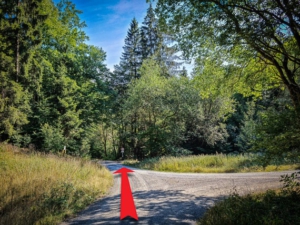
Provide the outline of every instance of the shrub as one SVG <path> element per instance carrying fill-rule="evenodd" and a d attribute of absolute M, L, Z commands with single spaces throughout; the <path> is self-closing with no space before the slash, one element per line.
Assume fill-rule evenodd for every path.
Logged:
<path fill-rule="evenodd" d="M 300 225 L 300 219 L 299 215 L 300 209 L 300 187 L 298 179 L 300 172 L 290 175 L 282 176 L 281 180 L 284 184 L 283 188 L 278 192 L 270 190 L 265 193 L 253 195 L 241 196 L 235 193 L 230 196 L 225 200 L 218 203 L 213 207 L 208 210 L 205 214 L 198 222 L 199 225 L 233 225 L 237 224 L 242 225 L 251 225 L 255 224 L 266 225 Z"/>

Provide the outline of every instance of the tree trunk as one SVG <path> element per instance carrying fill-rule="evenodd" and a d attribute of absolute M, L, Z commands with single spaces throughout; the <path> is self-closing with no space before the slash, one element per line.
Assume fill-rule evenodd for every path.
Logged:
<path fill-rule="evenodd" d="M 16 37 L 16 57 L 15 61 L 16 75 L 16 82 L 20 81 L 19 80 L 20 70 L 20 31 L 19 29 L 21 28 L 17 28 Z M 18 1 L 18 7 L 20 7 L 20 1 Z M 17 15 L 18 18 L 21 15 Z M 20 23 L 20 22 L 21 21 L 17 22 Z M 19 18 L 18 19 L 19 21 Z"/>
<path fill-rule="evenodd" d="M 288 89 L 292 100 L 295 108 L 298 111 L 296 112 L 300 112 L 300 87 L 298 85 L 292 84 L 291 84 L 287 85 L 287 87 Z"/>
<path fill-rule="evenodd" d="M 15 61 L 16 66 L 15 64 L 16 70 L 16 82 L 20 81 L 19 80 L 20 68 L 20 55 L 19 51 L 20 47 L 20 42 L 19 31 L 17 32 L 16 49 L 16 63 Z"/>
<path fill-rule="evenodd" d="M 111 126 L 111 130 L 112 140 L 112 144 L 115 155 L 115 158 L 117 158 L 117 150 L 115 144 L 115 138 L 114 133 L 113 126 Z"/>

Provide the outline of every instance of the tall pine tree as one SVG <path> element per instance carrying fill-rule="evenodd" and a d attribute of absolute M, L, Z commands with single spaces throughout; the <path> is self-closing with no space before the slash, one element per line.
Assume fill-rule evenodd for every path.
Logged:
<path fill-rule="evenodd" d="M 143 60 L 154 55 L 162 43 L 162 36 L 158 28 L 158 21 L 155 15 L 154 10 L 152 6 L 152 4 L 151 3 L 148 9 L 147 8 L 147 13 L 142 24 L 144 25 L 141 28 L 141 36 L 142 50 Z"/>
<path fill-rule="evenodd" d="M 158 20 L 153 9 L 152 4 L 150 4 L 143 22 L 143 26 L 141 28 L 141 37 L 142 55 L 144 60 L 148 58 L 153 57 L 161 67 L 163 71 L 163 76 L 169 76 L 176 75 L 181 73 L 180 67 L 182 63 L 179 62 L 180 58 L 177 53 L 177 51 L 172 44 L 173 40 L 171 36 L 162 33 L 158 25 Z"/>
<path fill-rule="evenodd" d="M 134 18 L 131 23 L 125 40 L 125 44 L 123 48 L 124 51 L 123 51 L 119 66 L 115 67 L 117 74 L 118 78 L 117 79 L 121 81 L 121 85 L 125 85 L 125 86 L 133 79 L 138 79 L 140 76 L 139 69 L 142 63 L 141 39 L 140 29 L 139 28 L 137 20 Z"/>

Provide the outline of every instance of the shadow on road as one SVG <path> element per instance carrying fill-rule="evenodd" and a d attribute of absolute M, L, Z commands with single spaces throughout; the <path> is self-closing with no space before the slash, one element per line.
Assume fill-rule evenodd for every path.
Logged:
<path fill-rule="evenodd" d="M 123 167 L 125 167 L 129 169 L 135 170 L 139 170 L 141 169 L 131 167 L 129 166 L 124 165 L 120 162 L 110 161 L 101 161 L 100 163 L 101 165 L 106 167 L 106 168 L 112 172 L 120 169 Z"/>
<path fill-rule="evenodd" d="M 84 211 L 74 220 L 67 223 L 73 225 L 82 224 L 137 224 L 183 224 L 181 225 L 195 224 L 195 220 L 202 216 L 206 209 L 222 198 L 221 196 L 213 198 L 209 197 L 195 197 L 194 195 L 184 194 L 183 190 L 179 191 L 174 191 L 157 190 L 153 191 L 137 191 L 133 193 L 138 216 L 140 220 L 136 221 L 128 217 L 120 221 L 119 215 L 120 211 L 120 195 L 109 196 L 97 202 Z"/>

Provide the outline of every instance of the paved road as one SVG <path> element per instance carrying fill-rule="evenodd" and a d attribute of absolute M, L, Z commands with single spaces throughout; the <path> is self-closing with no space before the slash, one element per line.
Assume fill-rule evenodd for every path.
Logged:
<path fill-rule="evenodd" d="M 211 206 L 217 201 L 227 196 L 235 191 L 241 194 L 274 188 L 282 186 L 279 181 L 280 175 L 292 172 L 243 173 L 208 174 L 176 173 L 158 172 L 136 169 L 128 167 L 136 172 L 128 174 L 133 194 L 139 220 L 137 221 L 128 217 L 121 221 L 120 220 L 120 174 L 114 175 L 114 185 L 107 196 L 92 205 L 82 212 L 75 218 L 60 225 L 72 225 L 83 224 L 87 225 L 106 224 L 151 224 L 155 225 L 166 224 L 171 224 L 194 225 L 197 218 L 201 217 L 207 208 Z M 120 163 L 109 161 L 100 162 L 113 172 L 123 167 Z"/>

